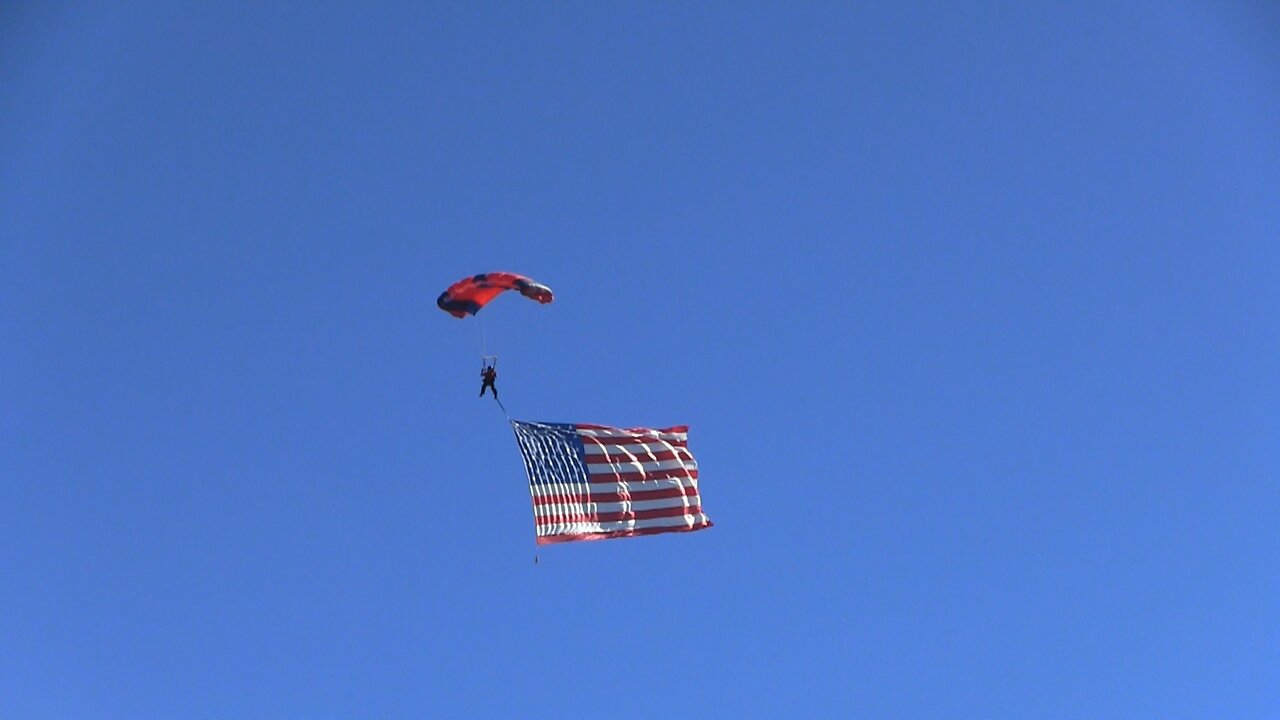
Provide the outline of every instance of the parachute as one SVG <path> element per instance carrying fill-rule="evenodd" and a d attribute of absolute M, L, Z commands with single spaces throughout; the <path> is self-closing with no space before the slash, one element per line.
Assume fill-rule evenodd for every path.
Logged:
<path fill-rule="evenodd" d="M 492 272 L 479 274 L 459 280 L 439 296 L 437 304 L 440 309 L 460 319 L 473 315 L 500 294 L 508 290 L 516 290 L 526 297 L 543 304 L 552 303 L 553 295 L 551 289 L 534 281 L 528 277 L 506 272 Z"/>

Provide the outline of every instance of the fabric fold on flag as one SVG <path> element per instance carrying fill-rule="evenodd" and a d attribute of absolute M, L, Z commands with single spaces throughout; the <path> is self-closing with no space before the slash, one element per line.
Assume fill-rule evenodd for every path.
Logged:
<path fill-rule="evenodd" d="M 713 526 L 711 520 L 703 513 L 698 488 L 698 466 L 687 446 L 688 426 L 620 429 L 601 425 L 534 422 L 511 420 L 527 472 L 534 513 L 536 541 L 540 544 L 625 537 L 670 532 L 689 532 Z"/>

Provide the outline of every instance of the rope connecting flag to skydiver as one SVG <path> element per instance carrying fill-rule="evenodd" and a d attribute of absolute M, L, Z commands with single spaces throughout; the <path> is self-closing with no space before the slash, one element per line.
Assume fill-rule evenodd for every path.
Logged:
<path fill-rule="evenodd" d="M 656 429 L 643 428 L 621 429 L 597 425 L 512 421 L 512 425 L 525 463 L 533 505 L 537 544 L 542 544 L 698 530 L 713 526 L 711 520 L 702 512 L 697 480 L 697 463 L 687 446 L 687 425 Z"/>

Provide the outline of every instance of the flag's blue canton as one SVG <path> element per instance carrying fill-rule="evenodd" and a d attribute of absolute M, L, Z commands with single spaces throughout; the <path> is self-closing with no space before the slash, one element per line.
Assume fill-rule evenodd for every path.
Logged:
<path fill-rule="evenodd" d="M 531 485 L 559 484 L 564 485 L 586 485 L 588 481 L 584 445 L 574 426 L 569 424 L 531 423 L 517 421 L 513 423 Z"/>

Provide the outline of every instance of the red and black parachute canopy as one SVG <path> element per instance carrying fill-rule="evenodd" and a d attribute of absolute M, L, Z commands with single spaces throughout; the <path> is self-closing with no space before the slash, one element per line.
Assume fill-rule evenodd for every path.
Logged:
<path fill-rule="evenodd" d="M 528 277 L 506 272 L 490 272 L 467 277 L 455 283 L 439 296 L 437 303 L 439 308 L 459 318 L 464 318 L 468 315 L 474 315 L 497 296 L 508 290 L 516 290 L 526 297 L 544 304 L 552 302 L 553 296 L 551 289 L 534 281 Z"/>

